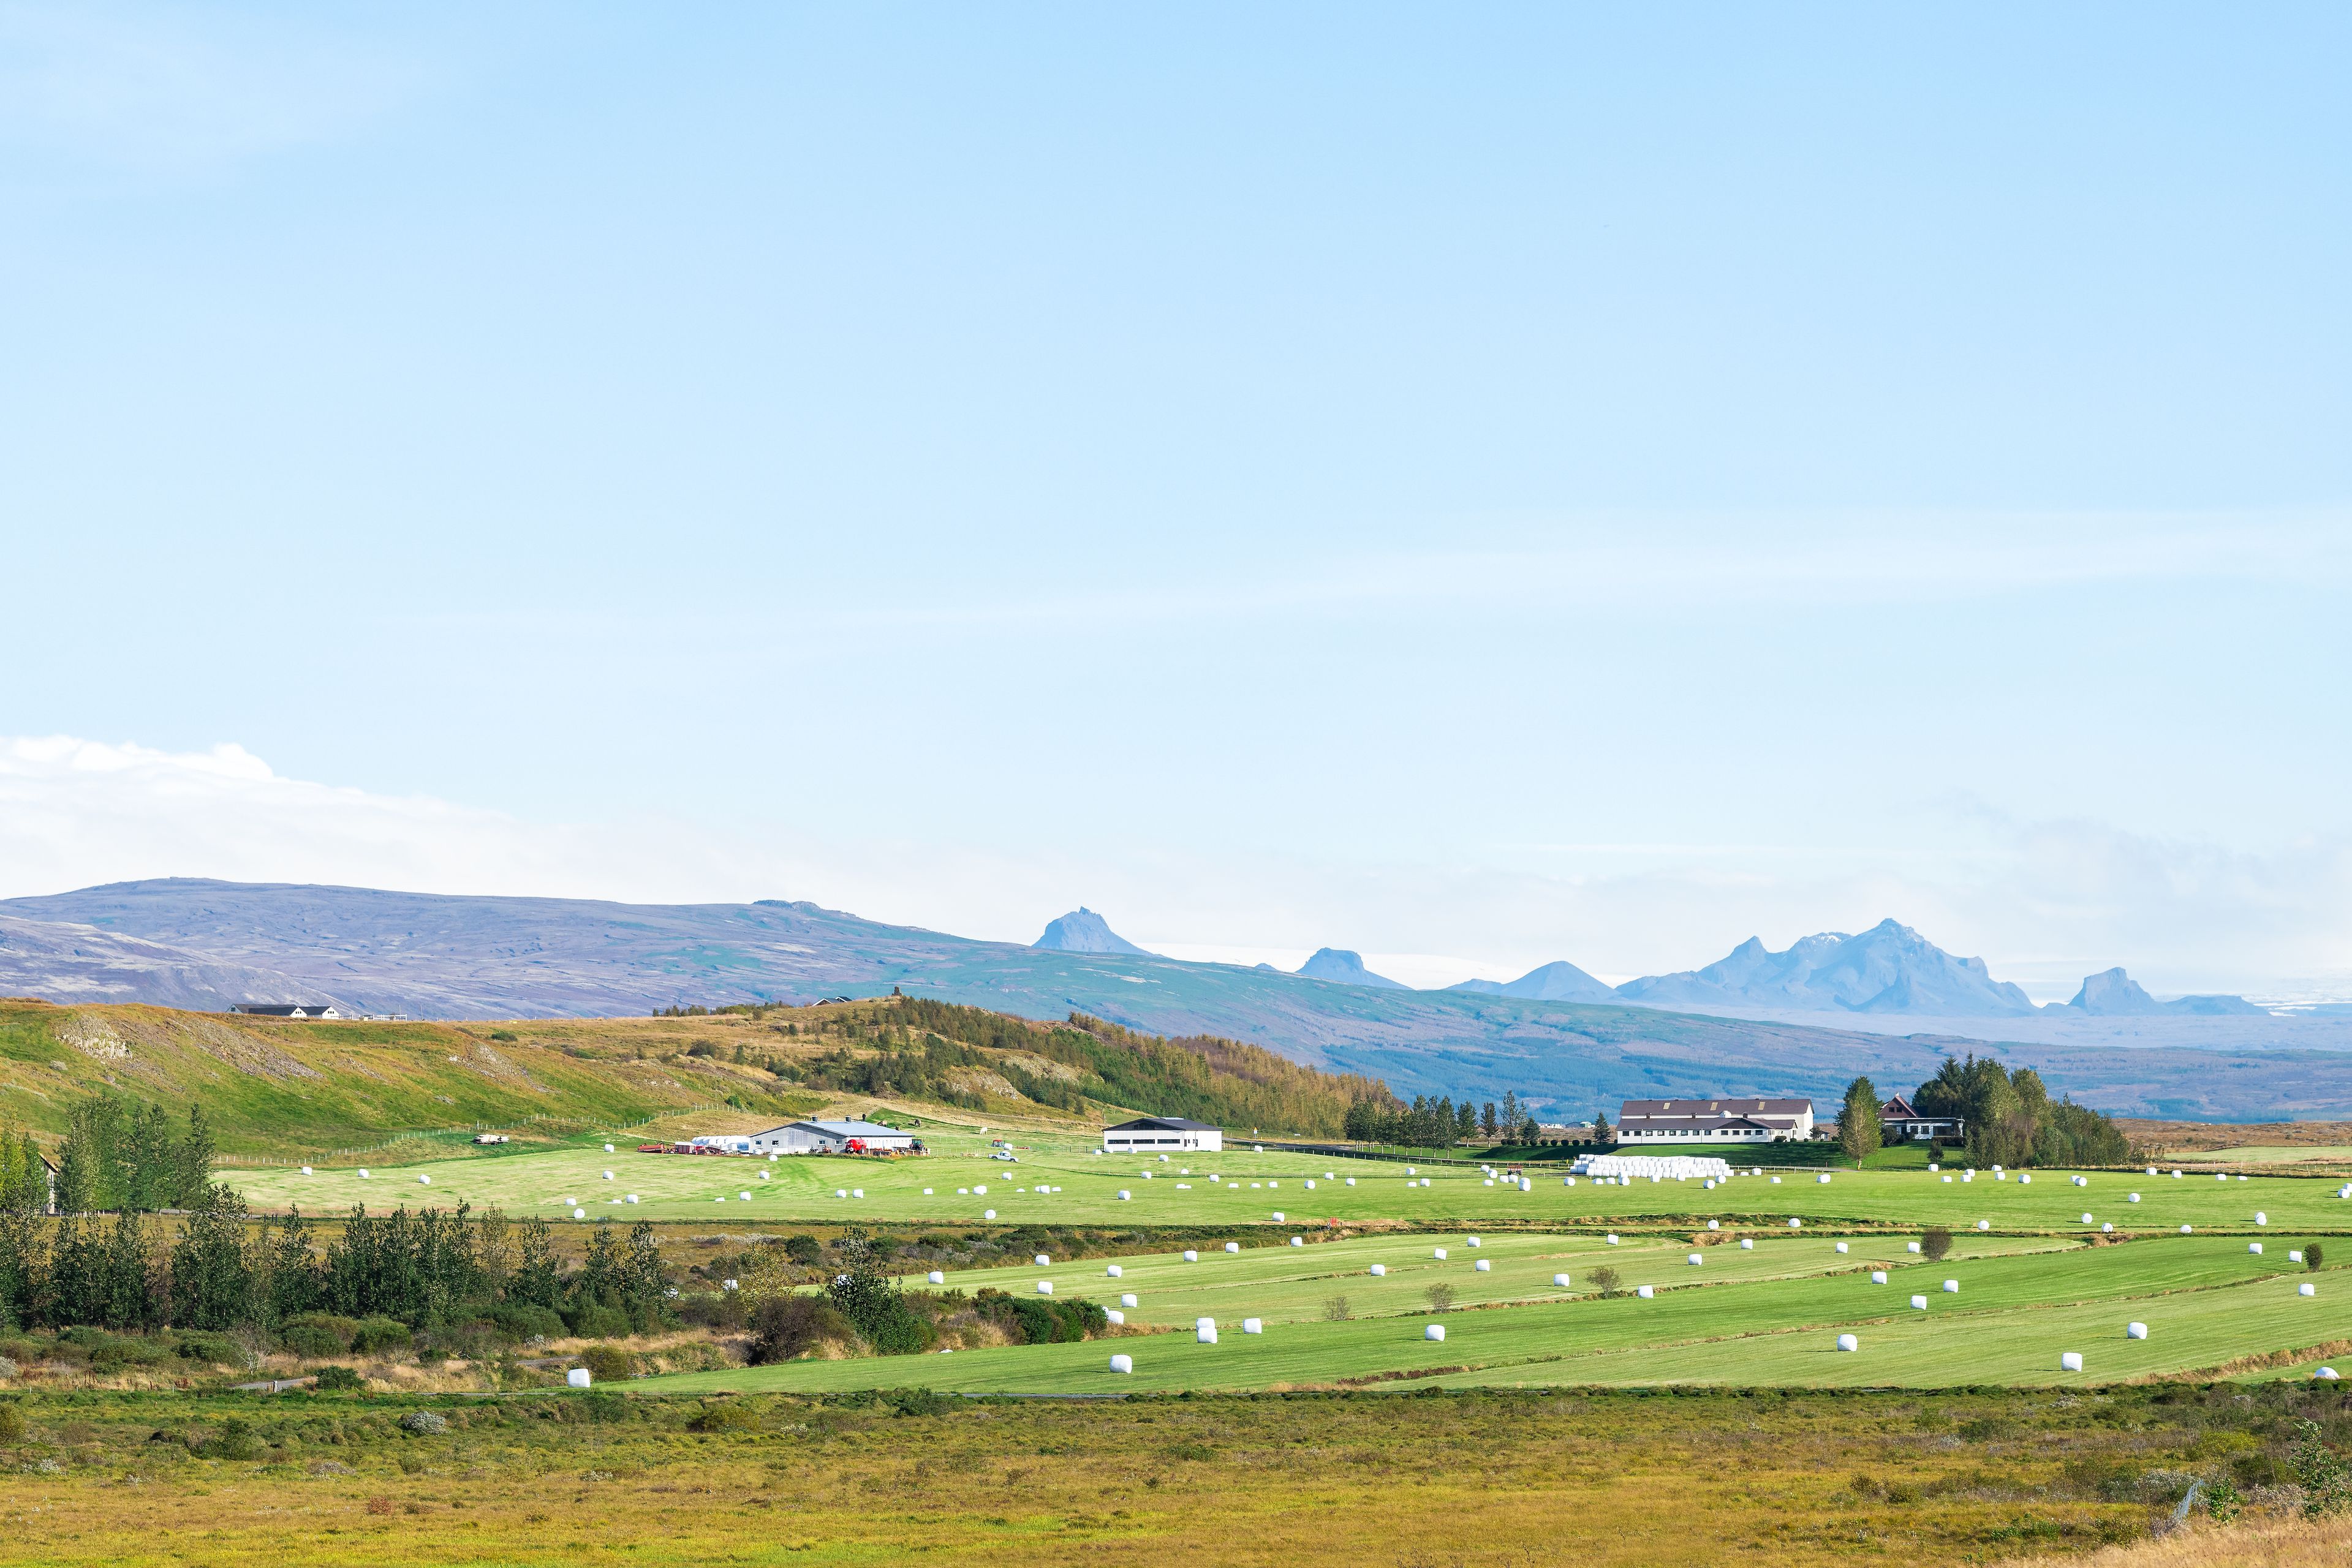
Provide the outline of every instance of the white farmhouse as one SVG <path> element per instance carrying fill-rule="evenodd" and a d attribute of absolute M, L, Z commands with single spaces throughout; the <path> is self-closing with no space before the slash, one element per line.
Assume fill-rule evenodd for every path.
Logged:
<path fill-rule="evenodd" d="M 1222 1151 L 1223 1133 L 1219 1128 L 1195 1121 L 1172 1117 L 1146 1117 L 1104 1128 L 1101 1146 L 1110 1153 L 1171 1153 L 1182 1151 Z"/>
<path fill-rule="evenodd" d="M 1615 1140 L 1620 1144 L 1671 1144 L 1685 1145 L 1702 1142 L 1801 1141 L 1811 1137 L 1815 1115 L 1810 1099 L 1719 1098 L 1668 1100 L 1628 1100 L 1622 1103 Z"/>

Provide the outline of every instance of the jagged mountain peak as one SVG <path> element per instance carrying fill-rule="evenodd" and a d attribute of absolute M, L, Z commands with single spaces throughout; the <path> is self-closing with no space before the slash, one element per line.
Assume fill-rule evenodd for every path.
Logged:
<path fill-rule="evenodd" d="M 1040 938 L 1031 946 L 1039 949 L 1087 953 L 1105 953 L 1144 955 L 1146 951 L 1117 935 L 1100 915 L 1084 906 L 1049 922 Z"/>

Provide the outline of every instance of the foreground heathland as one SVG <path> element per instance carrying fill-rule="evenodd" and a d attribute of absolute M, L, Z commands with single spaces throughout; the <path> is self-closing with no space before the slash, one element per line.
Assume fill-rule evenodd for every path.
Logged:
<path fill-rule="evenodd" d="M 2345 1401 L 2307 1388 L 2221 1386 L 2048 1395 L 1377 1395 L 967 1403 L 917 1392 L 827 1401 L 758 1398 L 712 1401 L 588 1395 L 424 1401 L 355 1396 L 89 1396 L 11 1401 L 16 1430 L 0 1440 L 21 1468 L 0 1502 L 0 1559 L 22 1563 L 305 1567 L 386 1562 L 554 1563 L 663 1562 L 1092 1563 L 1105 1555 L 1213 1563 L 1712 1564 L 1740 1552 L 1777 1563 L 1958 1563 L 2142 1540 L 2193 1480 L 2228 1479 L 2250 1500 L 2247 1536 L 2294 1507 L 2290 1447 L 2308 1418 L 2345 1439 Z"/>

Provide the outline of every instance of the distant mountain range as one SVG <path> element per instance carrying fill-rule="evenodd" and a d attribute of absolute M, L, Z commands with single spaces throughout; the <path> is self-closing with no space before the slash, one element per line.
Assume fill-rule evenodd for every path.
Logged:
<path fill-rule="evenodd" d="M 2130 979 L 2125 969 L 2119 967 L 2085 977 L 2078 993 L 2065 1006 L 2096 1017 L 2173 1015 L 2205 1016 L 2267 1016 L 2267 1010 L 2231 995 L 2192 995 L 2161 1002 Z"/>
<path fill-rule="evenodd" d="M 1307 1062 L 1384 1077 L 1400 1092 L 1528 1096 L 1554 1115 L 1581 1115 L 1616 1097 L 1765 1092 L 1833 1097 L 1857 1071 L 1890 1088 L 1920 1082 L 1946 1051 L 2022 1052 L 2055 1088 L 2114 1111 L 2182 1117 L 2352 1116 L 2352 1052 L 2297 1047 L 2352 1041 L 2352 1019 L 2169 1016 L 2144 1026 L 2227 1049 L 2151 1049 L 2142 1042 L 1998 1044 L 2015 990 L 1890 922 L 1859 936 L 1814 937 L 1779 956 L 1750 943 L 1709 968 L 1609 989 L 1570 964 L 1547 965 L 1517 980 L 1420 992 L 1371 974 L 1353 952 L 1324 950 L 1297 972 L 1181 962 L 1139 951 L 1088 909 L 1054 923 L 1054 946 L 984 942 L 875 922 L 804 903 L 647 906 L 581 900 L 439 896 L 352 888 L 163 879 L 0 903 L 0 994 L 215 1009 L 243 1001 L 330 1002 L 362 1011 L 463 1019 L 629 1014 L 677 1003 L 887 995 L 895 988 L 1045 1019 L 1078 1010 L 1157 1034 L 1216 1034 L 1257 1042 Z M 1900 1002 L 2004 1009 L 1984 1029 L 1948 1026 L 1902 1036 L 1824 1026 Z M 2146 994 L 2106 983 L 2087 988 L 2083 1009 L 2042 1009 L 2033 1026 Z M 1761 997 L 1804 1018 L 1717 1017 Z M 1681 994 L 1709 999 L 1706 1016 L 1669 1010 Z"/>

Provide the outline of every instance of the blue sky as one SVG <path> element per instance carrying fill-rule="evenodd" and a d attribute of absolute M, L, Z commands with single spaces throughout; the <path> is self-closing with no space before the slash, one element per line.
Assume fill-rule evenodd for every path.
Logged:
<path fill-rule="evenodd" d="M 1278 958 L 1347 945 L 1429 981 L 1568 957 L 1612 977 L 1709 961 L 1734 943 L 1901 918 L 2047 997 L 2116 962 L 2158 988 L 2352 996 L 2352 407 L 2345 15 L 2339 8 L 1326 7 L 156 8 L 0 5 L 0 536 L 13 582 L 0 749 L 0 894 L 167 873 L 677 898 L 807 896 L 875 915 L 1016 939 L 1082 900 L 1164 951 Z"/>

